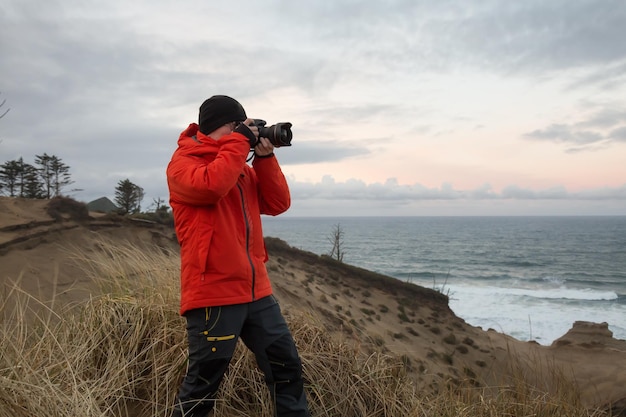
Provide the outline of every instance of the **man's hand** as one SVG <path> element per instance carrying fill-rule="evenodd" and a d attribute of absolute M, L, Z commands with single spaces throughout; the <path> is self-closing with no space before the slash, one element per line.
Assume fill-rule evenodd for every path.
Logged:
<path fill-rule="evenodd" d="M 254 125 L 254 119 L 247 119 L 235 127 L 232 131 L 243 135 L 249 140 L 250 148 L 254 148 L 259 143 L 259 131 L 258 127 Z"/>
<path fill-rule="evenodd" d="M 254 119 L 250 118 L 248 118 L 242 123 L 244 124 L 249 128 L 257 139 L 258 141 L 259 135 L 259 130 L 257 126 L 255 125 L 254 124 Z"/>
<path fill-rule="evenodd" d="M 257 145 L 254 149 L 255 155 L 261 157 L 268 156 L 272 154 L 274 150 L 274 146 L 270 141 L 269 139 L 262 137 L 261 137 Z"/>

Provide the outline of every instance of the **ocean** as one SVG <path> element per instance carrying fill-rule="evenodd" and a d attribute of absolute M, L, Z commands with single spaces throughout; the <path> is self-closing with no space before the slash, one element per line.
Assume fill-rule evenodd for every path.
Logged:
<path fill-rule="evenodd" d="M 269 217 L 263 216 L 264 236 L 278 237 L 294 247 L 318 254 L 328 254 L 332 248 L 333 231 L 338 226 L 343 233 L 344 262 L 425 287 L 434 288 L 448 295 L 451 309 L 468 323 L 486 330 L 491 328 L 523 341 L 533 340 L 547 346 L 568 331 L 575 321 L 607 322 L 615 338 L 626 339 L 626 216 L 606 217 L 290 217 Z"/>

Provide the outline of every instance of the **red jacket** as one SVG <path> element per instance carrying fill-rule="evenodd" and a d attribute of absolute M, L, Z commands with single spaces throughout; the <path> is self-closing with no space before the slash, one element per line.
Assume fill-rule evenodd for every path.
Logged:
<path fill-rule="evenodd" d="M 254 158 L 251 168 L 246 162 L 250 147 L 247 138 L 236 132 L 222 137 L 217 141 L 199 132 L 197 124 L 193 123 L 180 136 L 177 147 L 167 168 L 167 177 L 177 237 L 181 247 L 181 315 L 190 309 L 250 302 L 271 294 L 272 290 L 265 264 L 268 258 L 263 238 L 260 214 L 277 215 L 287 210 L 290 205 L 290 196 L 287 183 L 275 157 Z"/>

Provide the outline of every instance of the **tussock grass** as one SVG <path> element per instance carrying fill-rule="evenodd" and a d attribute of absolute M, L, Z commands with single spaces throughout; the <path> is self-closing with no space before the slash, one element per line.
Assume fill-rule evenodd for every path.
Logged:
<path fill-rule="evenodd" d="M 143 247 L 100 240 L 97 250 L 70 248 L 75 260 L 84 267 L 85 273 L 102 285 L 102 293 L 75 305 L 59 306 L 22 292 L 17 285 L 7 288 L 5 295 L 13 302 L 0 304 L 0 316 L 4 318 L 0 330 L 0 417 L 44 416 L 51 417 L 168 416 L 181 378 L 185 370 L 186 341 L 184 320 L 178 316 L 178 255 L 162 247 Z M 483 388 L 461 383 L 435 394 L 422 392 L 407 374 L 401 358 L 380 353 L 364 354 L 367 350 L 332 339 L 312 317 L 296 312 L 287 317 L 302 356 L 307 392 L 314 417 L 390 417 L 413 416 L 497 417 L 505 416 L 596 417 L 604 414 L 585 410 L 578 404 L 574 387 L 564 383 L 552 396 L 528 382 L 522 366 L 506 386 Z M 272 416 L 272 411 L 267 390 L 253 357 L 240 344 L 223 385 L 214 416 Z"/>

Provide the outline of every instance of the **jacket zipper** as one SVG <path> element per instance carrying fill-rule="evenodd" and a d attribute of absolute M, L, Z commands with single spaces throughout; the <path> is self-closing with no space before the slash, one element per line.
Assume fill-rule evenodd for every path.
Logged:
<path fill-rule="evenodd" d="M 241 200 L 242 207 L 245 226 L 246 232 L 246 252 L 251 269 L 252 273 L 252 283 L 251 292 L 253 302 L 255 299 L 255 282 L 256 276 L 254 264 L 250 252 L 250 225 L 248 220 L 247 211 L 243 190 L 240 184 L 237 182 L 237 187 L 239 191 Z"/>

